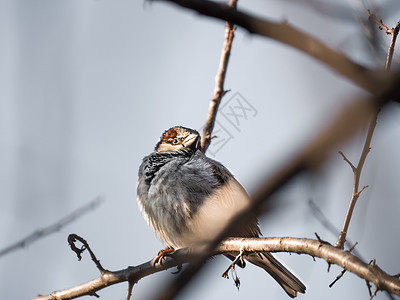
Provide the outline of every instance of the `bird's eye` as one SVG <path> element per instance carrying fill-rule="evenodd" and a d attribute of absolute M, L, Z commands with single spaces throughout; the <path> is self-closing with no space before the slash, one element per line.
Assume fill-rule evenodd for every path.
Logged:
<path fill-rule="evenodd" d="M 177 138 L 173 138 L 175 139 L 172 139 L 171 143 L 174 145 L 176 145 L 180 142 L 179 141 Z"/>

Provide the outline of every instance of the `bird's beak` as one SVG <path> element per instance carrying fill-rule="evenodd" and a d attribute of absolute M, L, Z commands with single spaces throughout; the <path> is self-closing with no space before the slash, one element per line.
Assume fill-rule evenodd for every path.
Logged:
<path fill-rule="evenodd" d="M 192 134 L 194 133 L 190 134 L 185 138 L 183 142 L 183 146 L 186 148 L 196 148 L 196 150 L 199 146 L 199 140 L 200 142 L 199 135 L 197 134 Z"/>

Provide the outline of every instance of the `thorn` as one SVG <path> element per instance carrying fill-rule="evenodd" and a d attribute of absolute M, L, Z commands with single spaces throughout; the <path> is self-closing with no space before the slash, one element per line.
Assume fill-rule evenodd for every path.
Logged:
<path fill-rule="evenodd" d="M 326 241 L 321 239 L 319 235 L 315 232 L 316 233 L 314 233 L 319 242 L 323 244 L 332 245 L 330 243 Z"/>
<path fill-rule="evenodd" d="M 333 285 L 342 277 L 343 277 L 343 276 L 347 270 L 345 269 L 342 270 L 342 271 L 336 278 L 329 286 L 331 289 Z"/>
<path fill-rule="evenodd" d="M 100 296 L 95 292 L 91 292 L 90 295 L 96 297 L 96 298 L 100 298 Z"/>
<path fill-rule="evenodd" d="M 351 253 L 358 244 L 358 242 L 357 242 L 347 251 L 350 253 Z"/>

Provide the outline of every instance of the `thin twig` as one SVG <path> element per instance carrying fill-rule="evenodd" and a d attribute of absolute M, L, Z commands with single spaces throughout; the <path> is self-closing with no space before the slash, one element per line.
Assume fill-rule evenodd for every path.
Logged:
<path fill-rule="evenodd" d="M 71 249 L 71 250 L 75 252 L 77 256 L 79 261 L 83 258 L 82 257 L 81 254 L 86 250 L 88 251 L 91 257 L 92 261 L 93 261 L 100 272 L 100 273 L 104 273 L 106 271 L 102 266 L 100 262 L 96 257 L 94 253 L 91 249 L 87 241 L 78 235 L 76 234 L 70 234 L 68 237 L 68 244 L 70 245 Z M 75 243 L 77 240 L 83 244 L 81 248 L 76 247 Z"/>
<path fill-rule="evenodd" d="M 377 24 L 378 24 L 378 28 L 381 30 L 383 30 L 387 33 L 385 34 L 391 35 L 392 33 L 393 28 L 391 29 L 385 25 L 384 24 L 382 20 L 383 19 L 379 19 L 368 9 L 367 8 L 368 19 L 369 21 L 374 22 Z"/>
<path fill-rule="evenodd" d="M 394 29 L 393 28 L 391 42 L 388 51 L 386 64 L 385 69 L 387 71 L 391 70 L 390 69 L 392 60 L 394 52 L 394 50 L 398 34 L 399 34 L 400 26 L 400 21 L 399 21 Z"/>
<path fill-rule="evenodd" d="M 398 34 L 399 34 L 400 26 L 400 20 L 394 28 L 390 28 L 383 23 L 382 19 L 378 19 L 374 14 L 372 14 L 370 10 L 367 10 L 368 18 L 371 22 L 374 22 L 378 24 L 378 28 L 381 30 L 385 31 L 387 35 L 391 35 L 391 40 L 389 48 L 388 47 L 387 58 L 385 67 L 385 71 L 389 71 L 391 66 L 392 58 L 393 58 L 394 50 Z"/>
<path fill-rule="evenodd" d="M 360 178 L 363 166 L 365 162 L 367 156 L 370 150 L 370 146 L 372 138 L 377 122 L 378 115 L 380 110 L 376 109 L 372 114 L 370 123 L 366 139 L 362 153 L 358 164 L 356 168 L 354 166 L 346 157 L 342 152 L 338 152 L 344 157 L 345 161 L 349 163 L 354 173 L 353 188 L 352 196 L 350 202 L 345 218 L 344 223 L 337 242 L 336 246 L 343 249 L 351 219 L 355 206 L 360 194 L 367 186 L 365 186 L 359 191 L 359 186 Z M 399 31 L 400 27 L 400 20 L 395 28 L 390 29 L 383 24 L 382 20 L 377 20 L 368 9 L 369 18 L 379 24 L 379 29 L 385 30 L 387 34 L 391 34 L 392 36 L 391 43 L 388 51 L 386 64 L 384 69 L 389 72 L 391 63 L 394 51 L 394 48 Z"/>
<path fill-rule="evenodd" d="M 358 244 L 358 242 L 357 242 L 347 251 L 351 253 L 352 251 L 353 253 L 353 251 Z"/>
<path fill-rule="evenodd" d="M 370 298 L 371 298 L 372 294 L 372 290 L 371 289 L 372 287 L 369 281 L 367 280 L 365 280 L 368 290 Z"/>
<path fill-rule="evenodd" d="M 348 230 L 350 223 L 351 218 L 356 204 L 360 194 L 366 187 L 359 191 L 359 185 L 361 173 L 364 164 L 367 156 L 370 150 L 370 145 L 372 137 L 376 124 L 379 111 L 378 108 L 373 114 L 370 123 L 366 139 L 360 159 L 358 164 L 356 168 L 351 164 L 354 177 L 353 184 L 353 188 L 352 195 L 348 209 L 345 218 L 344 223 L 337 242 L 335 246 L 343 249 L 345 243 Z M 345 157 L 343 153 L 343 157 Z"/>
<path fill-rule="evenodd" d="M 232 44 L 234 36 L 235 28 L 233 23 L 226 22 L 225 33 L 225 37 L 221 54 L 220 62 L 217 74 L 216 73 L 215 82 L 214 95 L 209 104 L 209 108 L 207 118 L 204 126 L 201 143 L 201 147 L 204 154 L 206 152 L 210 144 L 218 110 L 221 101 L 226 92 L 224 88 L 224 84 L 228 65 L 231 51 Z M 230 0 L 229 6 L 233 9 L 236 9 L 237 4 L 237 0 Z"/>
<path fill-rule="evenodd" d="M 323 244 L 325 244 L 332 245 L 330 243 L 322 239 L 321 238 L 316 231 L 315 233 L 314 231 L 314 234 L 319 242 Z"/>
<path fill-rule="evenodd" d="M 126 300 L 130 300 L 132 296 L 132 294 L 133 288 L 135 283 L 131 281 L 129 281 L 128 284 L 128 290 Z"/>
<path fill-rule="evenodd" d="M 49 226 L 42 229 L 37 230 L 31 234 L 27 236 L 21 240 L 7 247 L 0 250 L 0 257 L 7 254 L 20 248 L 24 248 L 33 243 L 44 237 L 59 231 L 66 226 L 85 214 L 97 208 L 102 202 L 102 198 L 98 197 L 97 198 L 77 209 L 60 220 L 53 224 Z"/>
<path fill-rule="evenodd" d="M 329 283 L 329 288 L 333 288 L 332 287 L 337 281 L 341 279 L 346 272 L 348 270 L 344 269 L 342 271 L 335 279 L 330 285 Z"/>
<path fill-rule="evenodd" d="M 356 167 L 352 164 L 344 154 L 342 151 L 337 152 L 342 156 L 345 161 L 349 164 L 353 171 L 354 172 L 356 171 Z"/>
<path fill-rule="evenodd" d="M 371 300 L 375 297 L 378 290 L 378 287 L 376 287 L 370 298 L 370 300 Z"/>

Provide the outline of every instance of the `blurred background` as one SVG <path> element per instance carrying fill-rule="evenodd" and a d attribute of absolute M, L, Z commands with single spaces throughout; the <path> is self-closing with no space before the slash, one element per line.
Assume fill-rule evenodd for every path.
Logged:
<path fill-rule="evenodd" d="M 2 0 L 0 8 L 0 249 L 7 247 L 36 230 L 47 227 L 98 196 L 104 199 L 101 205 L 55 233 L 27 246 L 0 257 L 0 291 L 4 299 L 31 299 L 37 295 L 71 287 L 98 277 L 98 272 L 86 253 L 80 263 L 67 244 L 67 234 L 77 233 L 87 240 L 105 268 L 115 270 L 149 261 L 163 246 L 142 218 L 136 203 L 137 171 L 143 157 L 151 152 L 163 131 L 175 124 L 200 129 L 204 124 L 219 62 L 226 24 L 167 3 L 118 0 L 75 0 L 53 1 Z M 219 114 L 216 135 L 208 154 L 228 167 L 249 192 L 310 140 L 338 110 L 364 92 L 310 57 L 275 41 L 252 36 L 237 28 L 225 85 L 230 91 L 225 97 Z M 350 226 L 348 239 L 359 244 L 356 248 L 366 261 L 375 258 L 380 267 L 391 274 L 400 273 L 399 250 L 400 172 L 400 110 L 398 104 L 390 104 L 380 114 L 360 183 L 369 186 L 361 195 Z M 356 62 L 374 68 L 383 68 L 390 37 L 378 31 L 375 53 L 368 45 L 365 6 L 378 13 L 388 27 L 394 27 L 400 18 L 400 1 L 279 1 L 250 0 L 238 2 L 239 8 L 274 21 L 286 21 L 347 55 Z M 260 225 L 264 236 L 314 237 L 315 231 L 325 240 L 335 244 L 337 238 L 316 217 L 308 202 L 313 201 L 337 229 L 341 228 L 351 195 L 353 174 L 337 151 L 342 150 L 354 164 L 358 163 L 366 133 L 361 131 L 352 141 L 333 150 L 330 160 L 319 171 L 297 178 L 277 196 L 278 204 L 269 214 L 260 217 Z M 181 294 L 180 299 L 288 299 L 282 289 L 262 270 L 252 266 L 237 271 L 242 284 L 238 292 L 232 281 L 220 277 L 230 262 L 222 256 L 208 262 L 202 274 Z M 275 255 L 307 285 L 307 293 L 298 299 L 365 299 L 369 297 L 365 282 L 349 272 L 331 288 L 327 287 L 342 270 L 334 265 L 327 274 L 327 262 L 307 256 L 282 253 Z M 141 279 L 133 291 L 134 299 L 144 299 L 173 276 L 170 270 Z M 99 291 L 100 299 L 125 299 L 128 284 L 124 283 Z M 399 57 L 396 49 L 392 68 L 398 68 Z M 376 299 L 389 299 L 385 293 L 379 292 Z"/>

